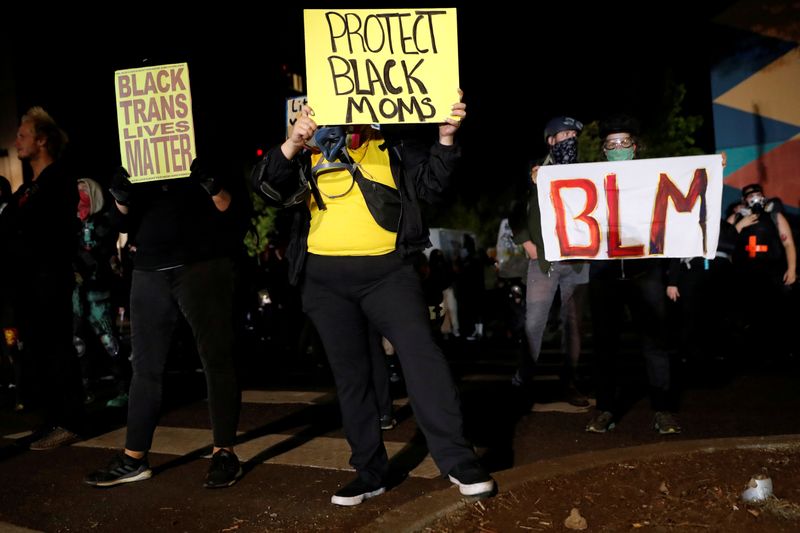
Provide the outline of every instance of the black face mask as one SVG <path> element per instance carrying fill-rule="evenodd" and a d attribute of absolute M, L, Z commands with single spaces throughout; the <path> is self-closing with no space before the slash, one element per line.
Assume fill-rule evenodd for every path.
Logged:
<path fill-rule="evenodd" d="M 571 137 L 552 146 L 551 149 L 551 153 L 556 164 L 570 164 L 578 162 L 578 152 L 577 137 Z"/>

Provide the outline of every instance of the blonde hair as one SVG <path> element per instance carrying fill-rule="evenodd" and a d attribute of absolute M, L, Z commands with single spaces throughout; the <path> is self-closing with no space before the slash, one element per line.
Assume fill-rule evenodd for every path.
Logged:
<path fill-rule="evenodd" d="M 40 106 L 33 106 L 22 116 L 21 123 L 31 123 L 35 136 L 38 138 L 42 137 L 46 138 L 46 148 L 49 154 L 55 159 L 60 158 L 63 154 L 66 145 L 68 141 L 68 136 L 56 123 L 54 119 Z"/>

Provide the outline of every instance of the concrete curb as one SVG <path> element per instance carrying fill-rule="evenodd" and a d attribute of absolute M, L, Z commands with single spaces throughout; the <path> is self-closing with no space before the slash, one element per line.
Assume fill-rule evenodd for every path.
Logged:
<path fill-rule="evenodd" d="M 539 461 L 493 474 L 501 491 L 514 490 L 525 482 L 547 479 L 617 462 L 632 461 L 646 461 L 661 457 L 698 452 L 710 452 L 742 448 L 775 448 L 800 447 L 800 435 L 779 435 L 775 436 L 742 437 L 676 441 L 582 453 L 549 460 Z M 473 501 L 462 497 L 455 486 L 427 494 L 385 513 L 370 523 L 356 530 L 361 533 L 374 532 L 418 532 L 434 521 L 450 514 L 467 505 Z"/>

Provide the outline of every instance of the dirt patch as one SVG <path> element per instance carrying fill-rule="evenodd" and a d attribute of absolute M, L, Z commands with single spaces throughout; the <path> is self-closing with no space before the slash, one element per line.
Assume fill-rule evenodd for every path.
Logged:
<path fill-rule="evenodd" d="M 800 532 L 800 447 L 777 448 L 762 447 L 714 451 L 703 451 L 646 461 L 619 462 L 549 479 L 526 482 L 491 499 L 470 504 L 424 529 L 429 532 L 568 531 L 564 522 L 575 508 L 586 521 L 589 531 L 715 531 L 738 532 L 753 531 Z M 775 498 L 759 505 L 743 503 L 740 496 L 751 476 L 764 473 L 773 479 Z"/>

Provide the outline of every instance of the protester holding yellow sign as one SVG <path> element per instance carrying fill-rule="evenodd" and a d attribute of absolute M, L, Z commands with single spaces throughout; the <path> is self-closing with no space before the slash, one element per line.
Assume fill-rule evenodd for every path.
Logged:
<path fill-rule="evenodd" d="M 121 166 L 112 178 L 110 191 L 114 199 L 120 232 L 128 233 L 136 248 L 130 298 L 133 378 L 130 386 L 125 450 L 112 458 L 108 465 L 85 476 L 84 482 L 94 487 L 108 487 L 151 478 L 148 456 L 161 410 L 163 377 L 173 331 L 181 314 L 191 327 L 206 377 L 213 442 L 212 460 L 204 485 L 208 488 L 229 487 L 244 473 L 233 450 L 241 402 L 233 360 L 233 316 L 234 262 L 249 221 L 249 196 L 229 177 L 235 174 L 205 160 L 195 159 L 186 64 L 117 73 L 117 89 L 121 126 L 122 161 L 132 166 L 130 174 Z M 131 147 L 143 149 L 131 159 Z M 189 179 L 163 180 L 185 176 Z M 131 140 L 132 131 L 140 137 Z"/>
<path fill-rule="evenodd" d="M 299 201 L 288 257 L 292 282 L 303 276 L 302 293 L 303 306 L 320 333 L 335 378 L 345 433 L 352 450 L 350 463 L 359 475 L 332 496 L 332 504 L 352 506 L 385 492 L 388 482 L 388 460 L 378 421 L 380 417 L 370 372 L 369 333 L 373 327 L 395 347 L 404 371 L 411 405 L 437 467 L 466 495 L 485 496 L 494 491 L 494 481 L 480 465 L 465 438 L 458 394 L 443 354 L 433 339 L 421 286 L 410 260 L 430 243 L 419 203 L 436 201 L 449 185 L 462 152 L 454 137 L 466 114 L 466 104 L 459 102 L 449 107 L 448 116 L 439 127 L 438 141 L 431 148 L 413 139 L 395 138 L 385 125 L 380 132 L 366 125 L 355 129 L 360 144 L 347 146 L 344 127 L 319 128 L 312 109 L 304 107 L 288 140 L 270 150 L 253 172 L 254 188 L 269 200 L 282 205 Z M 313 140 L 320 152 L 313 153 L 305 147 Z"/>

